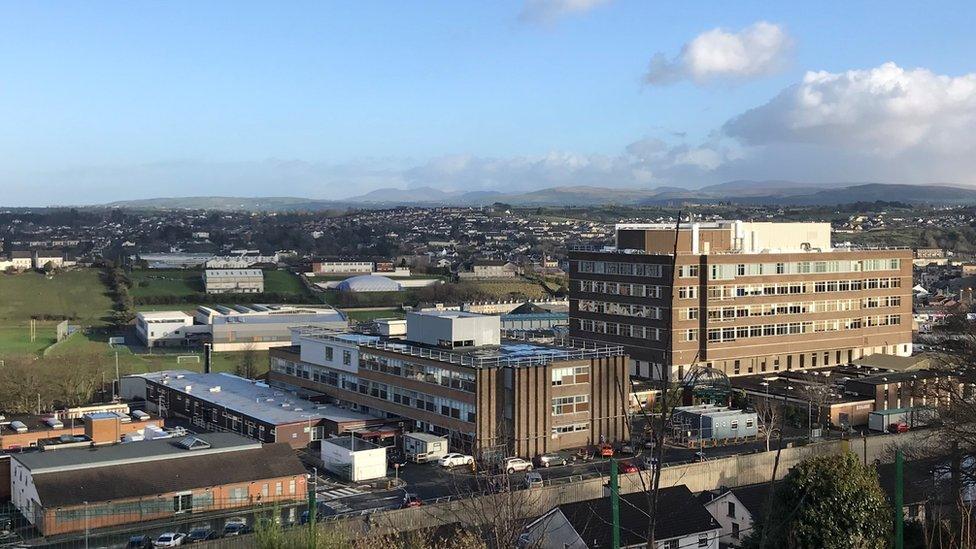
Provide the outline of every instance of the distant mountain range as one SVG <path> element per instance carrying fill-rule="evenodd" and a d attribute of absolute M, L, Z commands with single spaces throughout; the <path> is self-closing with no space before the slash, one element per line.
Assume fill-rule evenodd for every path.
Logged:
<path fill-rule="evenodd" d="M 692 189 L 661 187 L 651 189 L 584 186 L 553 187 L 524 193 L 505 193 L 489 191 L 458 192 L 426 187 L 410 189 L 378 189 L 362 195 L 336 201 L 288 197 L 206 197 L 160 198 L 113 202 L 104 206 L 137 209 L 205 209 L 251 211 L 285 211 L 391 207 L 396 206 L 480 206 L 498 202 L 522 207 L 624 205 L 661 205 L 687 203 L 714 203 L 723 202 L 760 205 L 831 205 L 858 202 L 893 201 L 920 204 L 976 204 L 976 188 L 937 184 L 917 185 L 842 182 L 815 184 L 776 180 L 764 181 L 738 180 Z"/>

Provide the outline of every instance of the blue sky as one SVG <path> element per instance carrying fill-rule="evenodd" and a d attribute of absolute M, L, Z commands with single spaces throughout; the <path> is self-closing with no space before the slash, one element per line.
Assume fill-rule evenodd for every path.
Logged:
<path fill-rule="evenodd" d="M 921 6 L 911 3 L 665 3 L 618 0 L 529 0 L 525 2 L 171 2 L 3 3 L 0 13 L 0 205 L 81 204 L 142 197 L 205 195 L 344 197 L 382 187 L 439 187 L 444 189 L 517 191 L 556 185 L 661 186 L 695 187 L 736 178 L 769 179 L 973 183 L 976 128 L 975 7 L 971 2 Z M 650 70 L 655 53 L 663 66 Z"/>

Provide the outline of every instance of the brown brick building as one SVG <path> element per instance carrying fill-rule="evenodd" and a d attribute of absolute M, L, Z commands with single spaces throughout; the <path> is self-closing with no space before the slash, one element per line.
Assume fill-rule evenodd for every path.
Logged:
<path fill-rule="evenodd" d="M 295 330 L 294 347 L 271 349 L 270 383 L 293 385 L 325 394 L 344 406 L 378 416 L 403 418 L 405 430 L 416 430 L 448 436 L 454 449 L 486 456 L 516 455 L 531 457 L 545 452 L 628 438 L 627 409 L 629 390 L 626 362 L 622 347 L 589 344 L 585 347 L 563 347 L 500 339 L 498 317 L 451 312 L 409 314 L 407 341 L 313 329 Z M 421 326 L 428 321 L 442 326 Z"/>
<path fill-rule="evenodd" d="M 277 505 L 306 501 L 306 470 L 287 444 L 263 444 L 229 433 L 211 433 L 177 440 L 166 439 L 99 447 L 95 449 L 61 449 L 56 451 L 30 452 L 11 455 L 11 502 L 44 537 L 107 527 L 231 509 L 242 509 L 259 505 Z"/>
<path fill-rule="evenodd" d="M 912 252 L 907 249 L 831 249 L 829 223 L 758 223 L 724 221 L 708 223 L 682 223 L 677 233 L 677 253 L 674 257 L 675 225 L 617 225 L 617 247 L 599 250 L 575 250 L 570 252 L 570 336 L 623 345 L 631 359 L 631 374 L 660 379 L 662 364 L 672 364 L 669 378 L 682 377 L 693 365 L 708 364 L 731 376 L 835 365 L 877 353 L 908 355 L 912 354 L 911 325 Z"/>

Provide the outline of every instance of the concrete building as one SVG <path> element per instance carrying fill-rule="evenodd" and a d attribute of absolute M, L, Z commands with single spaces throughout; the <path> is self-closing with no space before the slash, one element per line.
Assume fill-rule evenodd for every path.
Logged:
<path fill-rule="evenodd" d="M 11 266 L 18 270 L 28 270 L 32 268 L 34 264 L 34 257 L 32 252 L 28 250 L 22 250 L 20 251 L 11 251 L 10 258 Z"/>
<path fill-rule="evenodd" d="M 259 269 L 205 269 L 203 279 L 206 293 L 228 293 L 239 294 L 264 292 L 264 279 L 263 272 Z"/>
<path fill-rule="evenodd" d="M 387 473 L 387 462 L 386 447 L 364 440 L 353 435 L 324 439 L 321 443 L 321 458 L 327 470 L 341 477 L 354 482 L 363 482 L 385 477 Z"/>
<path fill-rule="evenodd" d="M 122 379 L 121 392 L 125 398 L 145 400 L 147 408 L 167 417 L 173 415 L 188 419 L 190 423 L 201 428 L 233 432 L 266 443 L 281 442 L 296 448 L 306 447 L 309 442 L 329 436 L 385 425 L 386 421 L 372 416 L 324 403 L 317 403 L 299 398 L 281 389 L 226 373 L 206 374 L 173 370 L 126 376 Z"/>
<path fill-rule="evenodd" d="M 624 345 L 632 359 L 631 373 L 641 377 L 679 379 L 696 364 L 706 364 L 733 376 L 809 368 L 851 362 L 863 356 L 878 353 L 907 356 L 912 354 L 911 312 L 912 256 L 909 249 L 831 249 L 830 226 L 826 223 L 758 223 L 724 221 L 705 223 L 682 223 L 676 233 L 674 224 L 617 225 L 616 247 L 600 249 L 578 248 L 570 251 L 570 335 Z M 677 241 L 677 256 L 671 255 Z"/>
<path fill-rule="evenodd" d="M 417 313 L 408 317 L 408 329 L 404 340 L 307 328 L 294 330 L 294 347 L 271 349 L 271 382 L 286 383 L 326 394 L 342 404 L 377 416 L 402 418 L 412 429 L 447 436 L 455 449 L 479 455 L 487 459 L 511 455 L 532 456 L 549 451 L 629 438 L 626 358 L 621 347 L 586 343 L 577 347 L 544 345 L 500 339 L 497 317 L 480 318 L 454 313 L 450 315 Z"/>
<path fill-rule="evenodd" d="M 137 335 L 144 345 L 148 347 L 177 346 L 187 346 L 188 332 L 184 329 L 193 325 L 193 317 L 180 311 L 157 311 L 155 312 L 139 312 L 136 316 L 136 331 Z"/>
<path fill-rule="evenodd" d="M 258 504 L 278 504 L 303 501 L 306 497 L 306 471 L 292 450 L 285 444 L 264 445 L 231 433 L 213 433 L 201 435 L 92 448 L 74 448 L 11 455 L 11 502 L 43 536 L 74 533 L 93 529 L 172 518 L 177 515 L 245 508 Z"/>
<path fill-rule="evenodd" d="M 291 338 L 290 328 L 303 325 L 310 325 L 339 330 L 345 329 L 349 323 L 345 314 L 327 305 L 288 305 L 251 304 L 225 306 L 221 305 L 209 306 L 200 306 L 196 309 L 194 318 L 198 324 L 209 326 L 209 339 L 215 352 L 248 350 L 263 350 L 278 346 L 289 345 Z"/>
<path fill-rule="evenodd" d="M 459 273 L 459 278 L 488 279 L 500 279 L 515 278 L 518 273 L 518 269 L 516 265 L 509 262 L 493 260 L 477 260 L 472 267 L 472 271 Z"/>
<path fill-rule="evenodd" d="M 35 250 L 33 253 L 33 260 L 32 258 L 33 267 L 38 270 L 43 269 L 49 264 L 54 268 L 62 269 L 65 265 L 65 259 L 64 252 L 59 250 Z"/>
<path fill-rule="evenodd" d="M 501 328 L 505 330 L 515 330 L 519 331 L 530 330 L 546 330 L 558 326 L 568 326 L 569 316 L 567 312 L 553 312 L 528 302 L 500 316 Z"/>
<path fill-rule="evenodd" d="M 323 276 L 367 274 L 373 273 L 374 268 L 374 263 L 371 261 L 317 261 L 312 263 L 312 271 L 314 275 Z"/>

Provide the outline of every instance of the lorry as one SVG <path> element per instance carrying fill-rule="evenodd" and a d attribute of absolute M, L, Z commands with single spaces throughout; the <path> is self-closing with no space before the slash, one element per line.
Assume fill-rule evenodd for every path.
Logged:
<path fill-rule="evenodd" d="M 408 460 L 417 463 L 424 463 L 438 460 L 448 453 L 448 442 L 446 438 L 428 433 L 407 433 L 403 435 L 403 447 L 404 453 Z"/>

